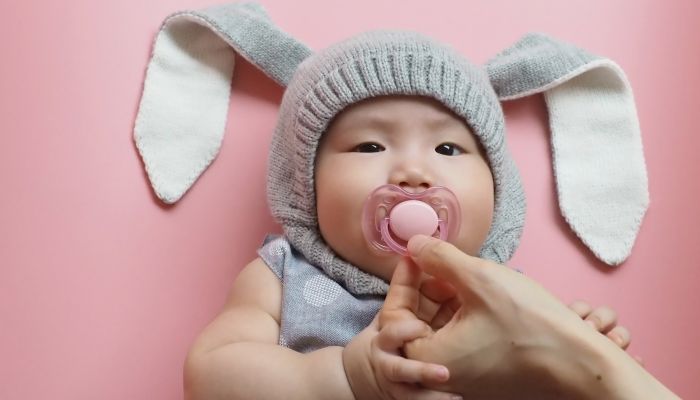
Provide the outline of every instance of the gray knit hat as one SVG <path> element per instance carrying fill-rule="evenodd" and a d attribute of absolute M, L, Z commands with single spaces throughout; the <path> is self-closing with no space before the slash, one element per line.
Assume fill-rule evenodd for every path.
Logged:
<path fill-rule="evenodd" d="M 283 226 L 286 237 L 307 259 L 355 294 L 382 294 L 387 290 L 386 282 L 342 260 L 322 239 L 317 222 L 314 186 L 314 160 L 319 141 L 334 116 L 348 106 L 367 98 L 385 95 L 416 95 L 432 97 L 463 118 L 483 145 L 495 180 L 495 208 L 491 229 L 480 251 L 480 256 L 504 264 L 516 250 L 524 225 L 525 201 L 519 174 L 507 147 L 501 101 L 544 92 L 549 112 L 554 166 L 560 207 L 571 227 L 600 260 L 615 266 L 628 257 L 649 202 L 646 171 L 634 100 L 624 72 L 613 62 L 540 34 L 529 34 L 494 58 L 484 67 L 475 66 L 454 50 L 418 33 L 378 31 L 363 33 L 316 53 L 276 27 L 258 4 L 238 2 L 197 11 L 180 12 L 167 17 L 155 41 L 133 134 L 156 194 L 166 203 L 175 203 L 215 158 L 223 137 L 233 66 L 233 49 L 286 88 L 269 154 L 268 199 L 273 216 Z"/>

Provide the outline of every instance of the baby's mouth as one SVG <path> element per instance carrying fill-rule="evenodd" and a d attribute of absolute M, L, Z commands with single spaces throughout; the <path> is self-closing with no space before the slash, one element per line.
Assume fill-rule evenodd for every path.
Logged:
<path fill-rule="evenodd" d="M 461 217 L 459 204 L 454 194 L 445 187 L 436 186 L 414 193 L 409 192 L 396 185 L 389 184 L 378 187 L 368 197 L 363 208 L 362 223 L 363 233 L 371 248 L 381 252 L 393 252 L 403 255 L 408 255 L 406 245 L 411 237 L 418 234 L 422 234 L 436 237 L 448 241 L 453 238 L 459 233 Z"/>

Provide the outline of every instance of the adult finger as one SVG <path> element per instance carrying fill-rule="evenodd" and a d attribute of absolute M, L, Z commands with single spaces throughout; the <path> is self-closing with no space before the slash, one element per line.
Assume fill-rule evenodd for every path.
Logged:
<path fill-rule="evenodd" d="M 453 286 L 443 280 L 431 277 L 422 280 L 420 287 L 420 298 L 417 315 L 419 319 L 428 322 L 435 328 L 434 322 L 439 315 L 441 315 L 440 319 L 444 318 L 447 314 L 449 319 L 459 307 L 460 303 L 455 290 Z"/>
<path fill-rule="evenodd" d="M 456 290 L 451 284 L 441 279 L 430 277 L 423 280 L 420 286 L 420 292 L 429 299 L 437 303 L 443 303 L 453 299 L 456 295 Z"/>
<path fill-rule="evenodd" d="M 484 273 L 486 262 L 476 257 L 469 256 L 449 243 L 424 235 L 415 235 L 409 240 L 408 247 L 410 258 L 427 273 L 433 276 L 447 281 L 455 287 L 460 296 L 473 297 L 480 292 L 481 287 L 490 282 Z M 475 297 L 483 297 L 478 295 Z"/>
<path fill-rule="evenodd" d="M 459 307 L 459 301 L 455 301 L 454 303 L 444 303 L 441 307 L 435 314 L 435 315 L 429 324 L 433 330 L 438 330 L 444 326 L 451 321 Z M 457 304 L 457 308 L 453 308 L 453 304 Z"/>
<path fill-rule="evenodd" d="M 606 335 L 609 338 L 618 345 L 621 349 L 627 349 L 631 342 L 631 335 L 628 329 L 624 326 L 618 325 L 611 329 Z"/>
<path fill-rule="evenodd" d="M 593 308 L 590 304 L 582 300 L 576 300 L 568 305 L 569 308 L 577 314 L 580 318 L 584 319 L 592 312 Z"/>
<path fill-rule="evenodd" d="M 602 306 L 594 309 L 584 320 L 590 325 L 597 330 L 602 333 L 606 333 L 612 329 L 616 325 L 617 321 L 617 313 L 611 308 L 606 306 Z"/>

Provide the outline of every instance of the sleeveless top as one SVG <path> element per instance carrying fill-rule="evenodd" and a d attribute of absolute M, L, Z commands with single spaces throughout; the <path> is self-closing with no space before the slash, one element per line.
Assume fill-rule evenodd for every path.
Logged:
<path fill-rule="evenodd" d="M 312 265 L 298 252 L 290 244 L 282 235 L 268 235 L 258 253 L 261 258 L 282 282 L 282 299 L 279 344 L 299 352 L 304 353 L 330 346 L 344 346 L 363 329 L 368 326 L 381 308 L 384 301 L 384 295 L 353 295 L 341 285 L 329 277 L 320 269 Z"/>
<path fill-rule="evenodd" d="M 320 269 L 311 264 L 281 235 L 268 235 L 258 253 L 261 258 L 282 282 L 282 300 L 279 344 L 299 352 L 305 353 L 329 346 L 344 346 L 363 329 L 370 324 L 383 305 L 384 295 L 353 295 L 337 282 L 333 280 Z M 524 273 L 519 268 L 512 268 L 519 272 Z"/>

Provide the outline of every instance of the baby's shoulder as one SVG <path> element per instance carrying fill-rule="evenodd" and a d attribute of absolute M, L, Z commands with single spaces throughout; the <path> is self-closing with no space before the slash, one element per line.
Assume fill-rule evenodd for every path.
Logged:
<path fill-rule="evenodd" d="M 235 280 L 226 303 L 226 309 L 239 308 L 258 309 L 273 317 L 279 324 L 280 309 L 282 293 L 282 287 L 281 282 L 270 270 L 264 261 L 259 257 L 253 260 L 242 269 Z"/>
<path fill-rule="evenodd" d="M 287 239 L 282 235 L 276 235 L 272 234 L 266 236 L 262 245 L 257 252 L 260 258 L 275 275 L 282 281 L 284 273 L 285 268 L 297 258 L 291 245 Z"/>

